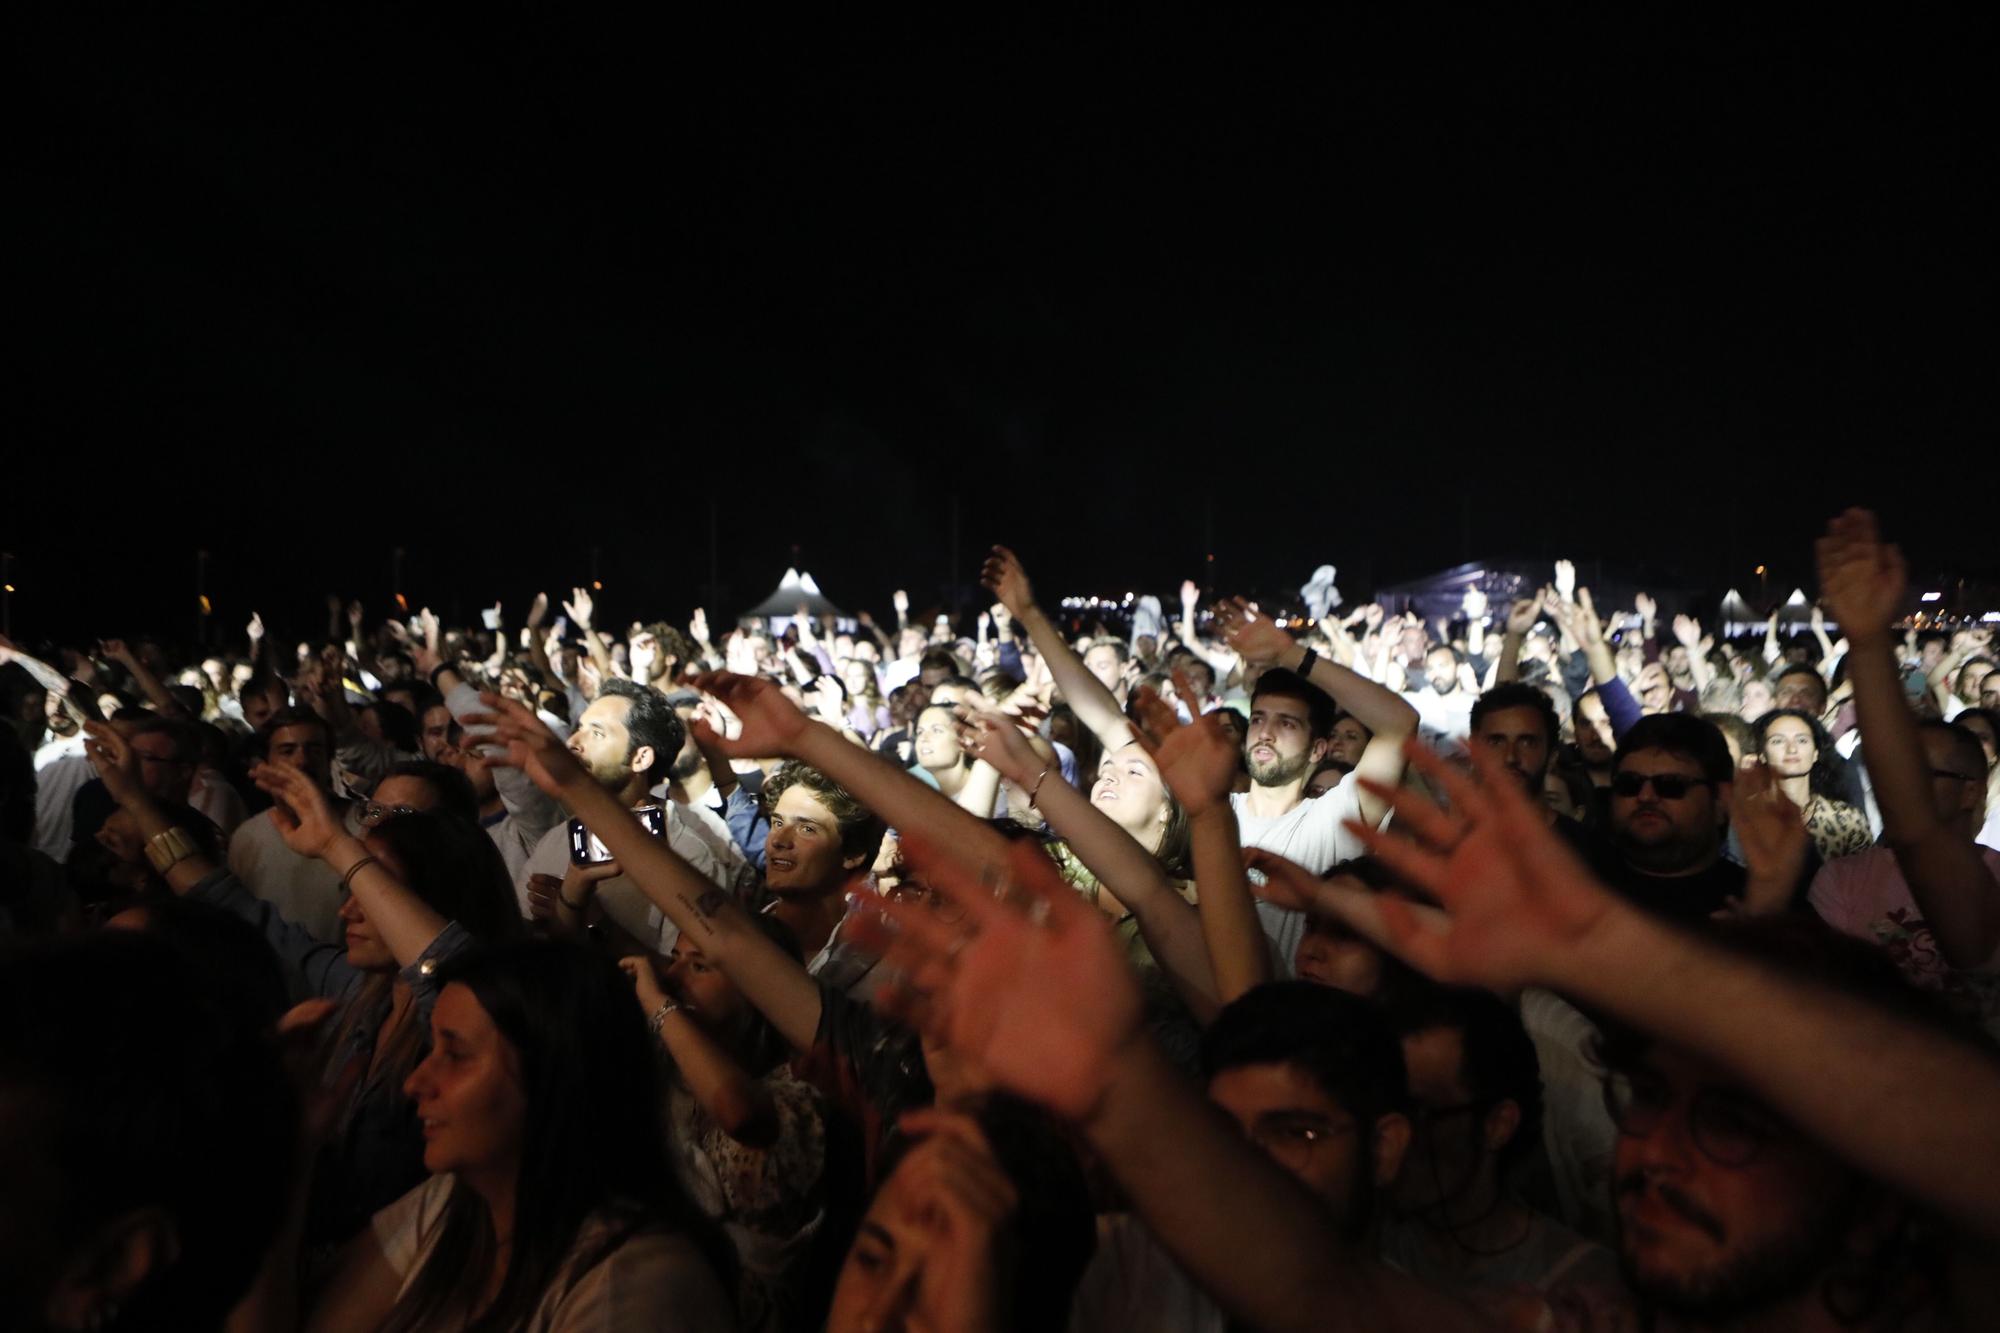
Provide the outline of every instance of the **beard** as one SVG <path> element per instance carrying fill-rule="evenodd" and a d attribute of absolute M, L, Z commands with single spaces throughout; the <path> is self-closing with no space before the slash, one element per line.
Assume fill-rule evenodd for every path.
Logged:
<path fill-rule="evenodd" d="M 1244 753 L 1245 763 L 1251 779 L 1256 785 L 1269 787 L 1284 786 L 1302 777 L 1312 765 L 1313 761 L 1308 751 L 1288 758 L 1282 756 L 1262 764 L 1253 757 L 1250 750 L 1246 749 Z"/>
<path fill-rule="evenodd" d="M 669 777 L 676 782 L 685 782 L 703 767 L 705 760 L 699 750 L 692 749 L 676 757 L 669 770 Z"/>
<path fill-rule="evenodd" d="M 1820 1274 L 1842 1263 L 1844 1237 L 1854 1221 L 1854 1194 L 1850 1191 L 1844 1196 L 1819 1201 L 1820 1206 L 1799 1209 L 1799 1224 L 1779 1231 L 1755 1247 L 1738 1250 L 1697 1272 L 1651 1273 L 1636 1265 L 1621 1233 L 1619 1249 L 1622 1272 L 1629 1287 L 1650 1306 L 1691 1322 L 1721 1322 L 1759 1311 L 1795 1297 L 1809 1289 Z M 1662 1202 L 1719 1240 L 1727 1240 L 1726 1227 L 1670 1186 L 1656 1186 Z M 1619 1195 L 1638 1187 L 1628 1180 L 1619 1182 Z"/>

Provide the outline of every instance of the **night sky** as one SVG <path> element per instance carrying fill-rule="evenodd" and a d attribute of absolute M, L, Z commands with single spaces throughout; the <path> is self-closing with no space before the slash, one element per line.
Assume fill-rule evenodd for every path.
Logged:
<path fill-rule="evenodd" d="M 398 546 L 407 596 L 463 618 L 498 597 L 516 619 L 532 591 L 602 577 L 608 622 L 753 604 L 796 559 L 837 602 L 886 614 L 892 587 L 936 605 L 998 539 L 1021 550 L 1043 595 L 1173 588 L 1214 552 L 1220 584 L 1271 591 L 1335 562 L 1349 593 L 1474 557 L 1618 561 L 1684 587 L 1809 583 L 1810 538 L 1840 504 L 1875 503 L 1922 572 L 1993 573 L 1992 35 L 1983 29 L 1764 31 L 1565 16 L 1477 29 L 1435 13 L 1383 31 L 1257 18 L 803 30 L 773 11 L 734 29 L 625 28 L 562 8 L 506 29 L 418 17 L 103 21 L 54 6 L 20 20 L 14 81 L 26 103 L 7 166 L 16 336 L 4 527 L 17 637 L 191 631 L 196 549 L 207 549 L 219 623 L 234 636 L 254 603 L 282 634 L 312 631 L 333 589 L 385 607 Z M 710 589 L 713 514 L 722 588 Z"/>

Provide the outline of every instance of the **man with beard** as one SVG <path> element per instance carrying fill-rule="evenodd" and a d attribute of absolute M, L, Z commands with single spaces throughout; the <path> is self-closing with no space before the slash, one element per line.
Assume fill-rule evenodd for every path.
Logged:
<path fill-rule="evenodd" d="M 1272 851 L 1319 873 L 1363 853 L 1361 843 L 1346 826 L 1351 819 L 1378 826 L 1388 812 L 1386 803 L 1360 786 L 1360 778 L 1391 787 L 1402 780 L 1404 742 L 1418 727 L 1418 712 L 1393 692 L 1297 643 L 1269 617 L 1236 598 L 1215 607 L 1216 622 L 1230 646 L 1258 674 L 1244 747 L 1251 788 L 1230 797 L 1243 847 Z M 1356 769 L 1318 799 L 1307 799 L 1303 792 L 1312 769 L 1327 754 L 1339 706 L 1372 733 Z M 1256 910 L 1282 968 L 1290 969 L 1306 925 L 1306 914 L 1260 901 Z"/>
<path fill-rule="evenodd" d="M 1509 772 L 1517 778 L 1532 801 L 1544 802 L 1547 777 L 1558 743 L 1561 725 L 1549 697 L 1537 687 L 1518 682 L 1501 683 L 1477 697 L 1470 712 L 1470 739 L 1497 755 Z M 1562 818 L 1551 808 L 1548 814 L 1552 825 Z M 1576 821 L 1562 820 L 1573 826 Z"/>

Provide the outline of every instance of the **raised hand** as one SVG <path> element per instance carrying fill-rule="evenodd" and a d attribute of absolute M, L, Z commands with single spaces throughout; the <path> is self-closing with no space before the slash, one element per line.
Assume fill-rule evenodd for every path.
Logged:
<path fill-rule="evenodd" d="M 768 758 L 790 755 L 811 723 L 804 713 L 786 697 L 777 683 L 752 676 L 725 672 L 709 672 L 693 678 L 694 689 L 713 696 L 741 722 L 740 734 L 726 737 L 698 717 L 692 725 L 699 745 L 713 748 L 731 758 Z"/>
<path fill-rule="evenodd" d="M 1033 782 L 1046 764 L 1013 719 L 997 713 L 964 709 L 960 711 L 958 731 L 962 747 L 976 759 L 984 759 L 1005 778 L 1024 786 Z"/>
<path fill-rule="evenodd" d="M 1542 605 L 1540 600 L 1533 598 L 1522 598 L 1511 602 L 1505 621 L 1504 632 L 1509 637 L 1523 638 L 1532 630 L 1541 613 Z"/>
<path fill-rule="evenodd" d="M 635 997 L 643 1013 L 650 1015 L 658 1009 L 668 998 L 659 981 L 657 972 L 652 959 L 646 956 L 634 954 L 619 958 L 616 965 L 633 981 Z"/>
<path fill-rule="evenodd" d="M 1471 587 L 1465 592 L 1462 604 L 1463 613 L 1469 622 L 1480 622 L 1484 620 L 1490 608 L 1488 595 L 1478 587 Z"/>
<path fill-rule="evenodd" d="M 1341 921 L 1362 936 L 1384 948 L 1391 948 L 1388 928 L 1384 925 L 1379 900 L 1383 896 L 1348 874 L 1325 878 L 1278 854 L 1256 847 L 1243 850 L 1245 867 L 1261 873 L 1264 882 L 1252 888 L 1257 897 L 1275 905 Z M 1449 922 L 1443 911 L 1407 901 L 1402 906 L 1429 929 L 1441 929 Z"/>
<path fill-rule="evenodd" d="M 134 657 L 124 640 L 114 638 L 100 641 L 100 649 L 106 658 L 129 669 L 136 664 Z"/>
<path fill-rule="evenodd" d="M 1554 588 L 1558 596 L 1565 602 L 1575 601 L 1576 586 L 1576 569 L 1574 563 L 1566 559 L 1558 559 L 1554 564 L 1555 581 Z"/>
<path fill-rule="evenodd" d="M 1769 914 L 1785 910 L 1807 863 L 1811 842 L 1802 811 L 1783 791 L 1781 780 L 1762 762 L 1752 762 L 1737 771 L 1729 793 L 1730 824 L 1737 834 L 1749 873 L 1749 899 L 1742 907 L 1749 914 Z"/>
<path fill-rule="evenodd" d="M 1853 507 L 1830 522 L 1827 534 L 1814 544 L 1823 600 L 1850 639 L 1857 640 L 1885 635 L 1900 609 L 1907 578 L 1906 563 L 1898 546 L 1882 542 L 1874 513 Z"/>
<path fill-rule="evenodd" d="M 1382 626 L 1385 613 L 1383 608 L 1379 604 L 1370 603 L 1361 608 L 1362 619 L 1366 628 L 1371 631 L 1377 630 Z"/>
<path fill-rule="evenodd" d="M 693 612 L 689 627 L 690 638 L 696 643 L 705 647 L 709 645 L 709 626 L 704 608 L 696 607 Z"/>
<path fill-rule="evenodd" d="M 1142 1037 L 1139 990 L 1108 920 L 1066 885 L 1045 853 L 1026 843 L 1010 844 L 1006 860 L 988 863 L 976 877 L 915 832 L 904 832 L 904 857 L 918 877 L 961 910 L 964 919 L 948 924 L 926 906 L 881 900 L 871 904 L 879 915 L 859 916 L 856 933 L 899 971 L 901 980 L 877 993 L 877 1005 L 912 1020 L 935 1042 L 976 1063 L 997 1085 L 1073 1119 L 1083 1119 L 1099 1104 L 1118 1055 Z"/>
<path fill-rule="evenodd" d="M 260 763 L 252 765 L 249 775 L 254 783 L 275 800 L 269 815 L 288 847 L 299 856 L 317 858 L 346 831 L 340 819 L 335 815 L 325 794 L 306 774 L 291 766 Z"/>
<path fill-rule="evenodd" d="M 1410 787 L 1388 787 L 1360 778 L 1361 785 L 1395 810 L 1395 820 L 1388 830 L 1349 820 L 1346 826 L 1391 870 L 1431 895 L 1443 907 L 1443 918 L 1423 916 L 1402 900 L 1383 895 L 1378 902 L 1386 947 L 1426 974 L 1448 984 L 1482 986 L 1505 994 L 1550 978 L 1620 911 L 1617 902 L 1547 825 L 1543 810 L 1485 747 L 1474 747 L 1470 777 L 1413 738 L 1404 748 L 1412 767 L 1443 795 L 1447 810 Z"/>
<path fill-rule="evenodd" d="M 591 628 L 591 617 L 594 610 L 594 601 L 589 591 L 579 586 L 572 588 L 571 598 L 562 603 L 564 614 L 581 629 L 587 630 Z"/>
<path fill-rule="evenodd" d="M 532 630 L 540 627 L 547 613 L 549 602 L 546 592 L 537 592 L 531 603 L 525 619 L 526 627 Z"/>
<path fill-rule="evenodd" d="M 87 736 L 86 750 L 108 793 L 121 805 L 133 797 L 144 793 L 137 754 L 123 735 L 110 724 L 102 721 L 87 720 L 82 724 Z"/>
<path fill-rule="evenodd" d="M 1826 624 L 1823 607 L 1815 601 L 1810 608 L 1809 619 L 1810 628 L 1816 636 L 1825 634 Z"/>
<path fill-rule="evenodd" d="M 564 744 L 532 711 L 520 703 L 491 692 L 482 692 L 479 697 L 486 712 L 465 715 L 461 720 L 467 728 L 491 726 L 489 736 L 468 736 L 467 747 L 478 747 L 482 758 L 489 766 L 519 768 L 545 793 L 560 800 L 566 791 L 592 781 L 588 773 Z M 499 754 L 486 747 L 505 747 Z"/>
<path fill-rule="evenodd" d="M 1676 614 L 1671 622 L 1674 635 L 1677 642 L 1691 651 L 1696 649 L 1701 639 L 1702 633 L 1699 621 L 1693 617 L 1682 614 Z"/>
<path fill-rule="evenodd" d="M 900 619 L 907 616 L 910 604 L 907 592 L 901 589 L 896 589 L 892 594 L 892 604 Z"/>
<path fill-rule="evenodd" d="M 358 640 L 364 619 L 364 608 L 359 601 L 349 602 L 346 611 L 346 616 L 353 634 Z"/>
<path fill-rule="evenodd" d="M 1577 612 L 1576 629 L 1572 634 L 1580 643 L 1603 640 L 1605 636 L 1604 627 L 1588 588 L 1578 588 L 1575 606 Z"/>
<path fill-rule="evenodd" d="M 1643 621 L 1645 626 L 1650 627 L 1655 623 L 1658 609 L 1657 602 L 1649 595 L 1642 591 L 1635 594 L 1634 605 L 1636 611 Z"/>
<path fill-rule="evenodd" d="M 1018 557 L 1007 547 L 995 545 L 982 568 L 981 582 L 1012 615 L 1019 619 L 1035 604 L 1032 585 Z"/>
<path fill-rule="evenodd" d="M 1184 610 L 1191 614 L 1198 603 L 1200 598 L 1200 590 L 1193 580 L 1184 580 L 1180 589 L 1180 600 Z"/>
<path fill-rule="evenodd" d="M 1297 646 L 1290 634 L 1242 598 L 1234 597 L 1217 603 L 1212 611 L 1229 647 L 1253 665 L 1269 666 L 1278 662 L 1281 656 Z"/>
<path fill-rule="evenodd" d="M 253 611 L 252 615 L 246 627 L 246 635 L 253 647 L 265 637 L 265 628 L 259 613 Z"/>
<path fill-rule="evenodd" d="M 921 1137 L 897 1165 L 898 1199 L 908 1200 L 903 1221 L 928 1233 L 922 1268 L 906 1312 L 906 1327 L 981 1333 L 1001 1326 L 1007 1303 L 1001 1284 L 1009 1220 L 1018 1206 L 1018 1196 L 975 1120 L 963 1113 L 928 1109 L 907 1114 L 898 1123 L 903 1132 Z"/>
<path fill-rule="evenodd" d="M 1138 723 L 1134 730 L 1137 741 L 1152 757 L 1163 781 L 1191 817 L 1227 803 L 1242 754 L 1233 734 L 1215 714 L 1202 714 L 1189 724 L 1181 723 L 1177 711 L 1150 688 L 1141 688 L 1133 701 Z M 1172 673 L 1176 691 L 1183 699 L 1195 699 L 1196 690 L 1183 671 Z"/>

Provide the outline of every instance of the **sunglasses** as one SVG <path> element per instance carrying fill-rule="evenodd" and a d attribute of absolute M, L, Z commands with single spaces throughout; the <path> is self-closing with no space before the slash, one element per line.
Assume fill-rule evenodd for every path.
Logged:
<path fill-rule="evenodd" d="M 1697 787 L 1713 788 L 1716 784 L 1711 780 L 1675 774 L 1646 774 L 1631 772 L 1619 772 L 1612 778 L 1611 789 L 1616 796 L 1627 798 L 1636 797 L 1650 784 L 1659 797 L 1668 800 L 1681 800 Z"/>

